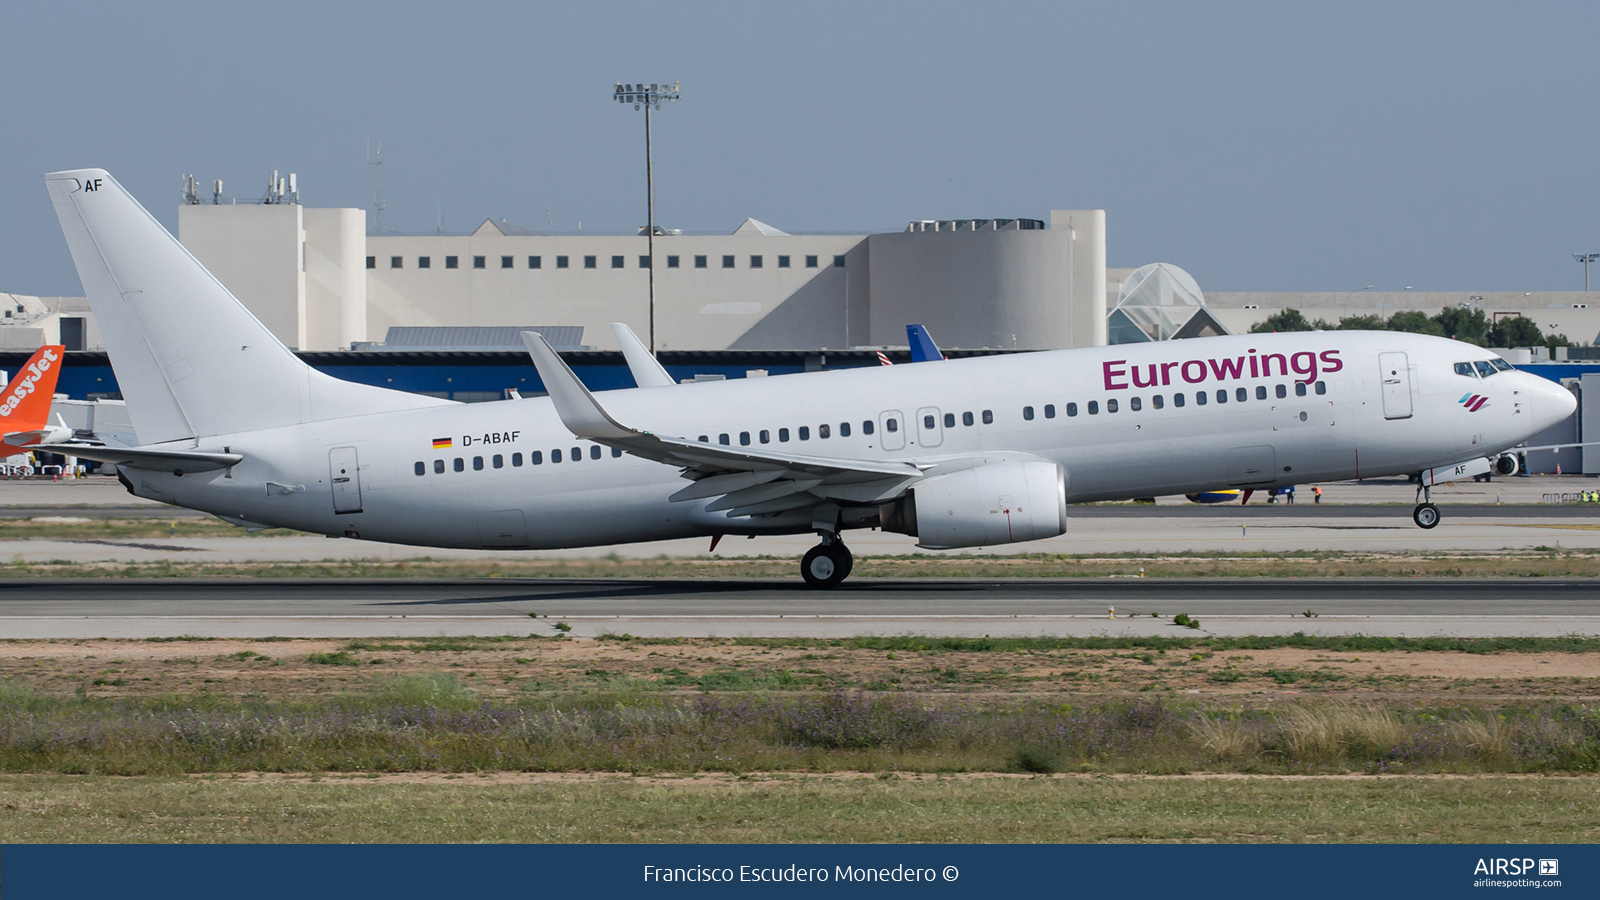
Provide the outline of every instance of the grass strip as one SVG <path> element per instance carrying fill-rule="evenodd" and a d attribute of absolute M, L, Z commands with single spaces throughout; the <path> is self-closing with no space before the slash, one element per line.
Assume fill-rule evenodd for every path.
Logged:
<path fill-rule="evenodd" d="M 400 843 L 485 841 L 531 843 L 1005 842 L 1452 843 L 1567 843 L 1600 840 L 1600 779 L 1479 777 L 1467 779 L 1388 777 L 1350 779 L 958 778 L 929 779 L 829 778 L 783 775 L 712 781 L 607 779 L 591 783 L 499 783 L 470 776 L 446 783 L 400 783 L 386 780 L 342 781 L 16 776 L 0 776 L 0 843 L 41 842 L 313 842 Z"/>
<path fill-rule="evenodd" d="M 1183 773 L 1201 771 L 1289 774 L 1420 772 L 1600 772 L 1600 709 L 1585 703 L 1414 704 L 1311 700 L 1288 701 L 1253 709 L 1160 699 L 1119 699 L 1062 703 L 1059 698 L 991 697 L 960 698 L 818 690 L 771 693 L 709 692 L 688 696 L 627 682 L 492 703 L 452 674 L 385 677 L 366 693 L 290 701 L 209 696 L 117 700 L 40 694 L 21 682 L 0 682 L 0 772 L 105 775 L 158 775 L 205 772 L 766 771 L 1060 772 Z"/>

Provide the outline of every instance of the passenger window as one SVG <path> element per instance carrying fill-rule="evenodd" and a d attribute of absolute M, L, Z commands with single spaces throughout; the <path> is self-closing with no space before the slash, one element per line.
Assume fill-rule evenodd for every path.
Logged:
<path fill-rule="evenodd" d="M 1023 420 L 1030 421 L 1034 419 L 1034 408 L 1031 406 L 1025 406 L 1023 409 Z"/>
<path fill-rule="evenodd" d="M 730 435 L 727 433 L 721 433 L 718 437 L 718 443 L 725 446 L 730 445 Z"/>
<path fill-rule="evenodd" d="M 864 435 L 870 435 L 874 433 L 874 423 L 870 420 L 864 420 L 862 424 L 862 430 Z"/>
<path fill-rule="evenodd" d="M 849 422 L 842 422 L 840 425 L 839 432 L 842 439 L 851 436 L 851 427 Z"/>
<path fill-rule="evenodd" d="M 1497 370 L 1487 361 L 1476 361 L 1474 364 L 1480 377 L 1486 378 L 1492 375 L 1497 374 Z"/>
<path fill-rule="evenodd" d="M 1307 387 L 1306 383 L 1300 382 L 1296 382 L 1295 387 L 1295 395 L 1298 397 L 1303 397 L 1307 395 Z"/>
<path fill-rule="evenodd" d="M 495 454 L 491 460 L 493 468 L 499 469 L 504 467 L 504 457 L 500 454 Z"/>
<path fill-rule="evenodd" d="M 511 461 L 512 467 L 521 467 L 524 461 L 522 452 L 512 453 Z"/>
<path fill-rule="evenodd" d="M 1287 394 L 1287 390 L 1286 386 L 1282 384 L 1278 384 L 1275 388 L 1275 393 L 1277 398 L 1282 399 L 1286 398 Z"/>
<path fill-rule="evenodd" d="M 1266 400 L 1268 397 L 1266 386 L 1257 386 L 1255 391 L 1257 400 Z M 1280 397 L 1284 396 L 1284 387 L 1279 384 L 1278 389 Z"/>
<path fill-rule="evenodd" d="M 1226 389 L 1218 389 L 1216 392 L 1216 400 L 1219 404 L 1228 402 L 1228 393 Z"/>
<path fill-rule="evenodd" d="M 594 445 L 590 447 L 590 458 L 593 460 L 598 460 L 602 458 L 602 448 L 598 445 Z"/>
<path fill-rule="evenodd" d="M 1130 398 L 1130 411 L 1140 411 L 1142 407 L 1142 401 L 1140 397 L 1135 396 Z"/>
<path fill-rule="evenodd" d="M 1117 400 L 1113 398 L 1106 401 L 1106 410 L 1108 414 L 1118 412 L 1119 406 Z"/>
<path fill-rule="evenodd" d="M 611 456 L 614 458 L 621 458 L 623 454 L 622 450 L 618 448 L 611 448 Z"/>
<path fill-rule="evenodd" d="M 1207 404 L 1208 400 L 1208 394 L 1204 391 L 1197 391 L 1195 397 L 1196 405 L 1202 406 Z"/>
<path fill-rule="evenodd" d="M 1065 406 L 1067 417 L 1074 417 L 1078 415 L 1078 408 L 1076 402 L 1068 402 Z"/>
<path fill-rule="evenodd" d="M 983 410 L 981 415 L 983 424 L 993 424 L 994 420 L 993 414 L 991 410 Z"/>
<path fill-rule="evenodd" d="M 1164 406 L 1164 399 L 1162 395 L 1157 394 L 1152 396 L 1152 404 L 1154 409 L 1162 409 Z"/>
<path fill-rule="evenodd" d="M 415 462 L 414 471 L 416 476 L 424 476 L 426 472 L 426 467 L 424 463 L 420 461 Z"/>
<path fill-rule="evenodd" d="M 698 441 L 702 443 L 709 443 L 709 435 L 698 435 Z"/>
<path fill-rule="evenodd" d="M 898 422 L 896 418 L 890 417 L 885 420 L 885 426 L 887 432 L 894 433 L 898 431 Z"/>
<path fill-rule="evenodd" d="M 434 470 L 436 474 L 443 474 L 445 471 L 445 464 L 442 459 L 434 460 Z"/>
<path fill-rule="evenodd" d="M 1056 415 L 1056 407 L 1052 404 L 1046 404 L 1044 407 L 1044 414 L 1046 419 L 1053 419 Z"/>
<path fill-rule="evenodd" d="M 748 446 L 751 442 L 751 437 L 749 432 L 740 432 L 740 446 Z"/>
<path fill-rule="evenodd" d="M 1236 389 L 1236 394 L 1235 399 L 1239 402 L 1245 402 L 1248 398 L 1248 393 L 1247 389 L 1241 387 Z"/>
<path fill-rule="evenodd" d="M 562 451 L 559 449 L 553 449 L 550 454 L 551 464 L 558 464 L 562 462 Z"/>
<path fill-rule="evenodd" d="M 1326 395 L 1326 383 L 1323 381 L 1317 381 L 1315 384 L 1315 393 L 1318 395 Z"/>
<path fill-rule="evenodd" d="M 770 443 L 771 439 L 770 430 L 763 429 L 759 433 L 759 439 L 762 444 Z"/>
<path fill-rule="evenodd" d="M 1177 408 L 1181 408 L 1185 406 L 1186 399 L 1184 393 L 1176 393 L 1173 398 L 1173 405 Z"/>
<path fill-rule="evenodd" d="M 529 455 L 529 460 L 531 465 L 542 465 L 543 461 L 543 456 L 542 451 L 532 451 Z M 514 464 L 516 459 L 514 455 Z"/>
<path fill-rule="evenodd" d="M 931 414 L 927 414 L 924 418 L 924 428 L 930 430 L 930 431 L 936 427 L 936 420 L 935 416 Z"/>
<path fill-rule="evenodd" d="M 964 426 L 970 426 L 974 425 L 974 417 L 971 411 L 962 413 L 962 421 Z"/>
<path fill-rule="evenodd" d="M 944 427 L 949 428 L 955 427 L 955 417 L 953 413 L 946 413 L 944 416 Z"/>
<path fill-rule="evenodd" d="M 459 473 L 465 471 L 464 458 L 455 458 L 453 461 L 453 470 Z"/>
<path fill-rule="evenodd" d="M 818 435 L 819 439 L 828 439 L 831 435 L 831 429 L 829 424 L 822 424 L 818 426 Z"/>
<path fill-rule="evenodd" d="M 778 430 L 779 442 L 787 442 L 790 437 L 789 429 L 785 428 L 781 428 Z"/>
<path fill-rule="evenodd" d="M 1089 415 L 1099 415 L 1099 406 L 1098 401 L 1088 401 L 1087 406 L 1087 411 Z"/>
<path fill-rule="evenodd" d="M 797 436 L 799 440 L 806 441 L 810 439 L 810 430 L 808 426 L 800 426 L 797 430 Z"/>
<path fill-rule="evenodd" d="M 1470 377 L 1476 377 L 1475 370 L 1471 362 L 1458 362 L 1454 364 L 1454 373 L 1461 376 Z"/>
<path fill-rule="evenodd" d="M 572 461 L 581 461 L 583 457 L 581 447 L 572 447 L 569 459 Z"/>
<path fill-rule="evenodd" d="M 473 459 L 473 469 L 476 471 L 481 471 L 484 467 L 484 459 L 480 456 L 475 456 Z"/>

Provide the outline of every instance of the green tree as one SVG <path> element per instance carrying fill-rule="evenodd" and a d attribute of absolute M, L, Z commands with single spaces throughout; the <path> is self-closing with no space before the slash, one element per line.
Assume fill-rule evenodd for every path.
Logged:
<path fill-rule="evenodd" d="M 1389 324 L 1382 316 L 1370 314 L 1343 318 L 1339 321 L 1338 330 L 1369 330 L 1374 331 L 1389 330 Z"/>
<path fill-rule="evenodd" d="M 1461 307 L 1450 307 L 1442 310 L 1434 319 L 1440 326 L 1445 336 L 1461 341 L 1482 346 L 1487 346 L 1491 325 L 1481 309 L 1469 309 Z"/>
<path fill-rule="evenodd" d="M 1387 329 L 1402 332 L 1440 336 L 1444 336 L 1444 330 L 1441 324 L 1435 320 L 1428 317 L 1420 311 L 1411 310 L 1396 313 L 1387 321 Z"/>
<path fill-rule="evenodd" d="M 1292 308 L 1287 308 L 1270 316 L 1250 329 L 1250 333 L 1295 332 L 1301 332 L 1314 330 L 1314 325 L 1305 318 L 1300 311 Z"/>
<path fill-rule="evenodd" d="M 1495 347 L 1530 347 L 1545 344 L 1545 338 L 1538 326 L 1532 319 L 1520 316 L 1510 316 L 1501 319 L 1492 325 L 1489 336 L 1489 345 Z"/>

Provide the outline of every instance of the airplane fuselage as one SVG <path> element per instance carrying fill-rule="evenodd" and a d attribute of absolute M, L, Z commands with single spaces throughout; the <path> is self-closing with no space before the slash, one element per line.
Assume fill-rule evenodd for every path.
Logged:
<path fill-rule="evenodd" d="M 822 458 L 908 460 L 927 466 L 954 459 L 1045 459 L 1065 469 L 1067 501 L 1073 503 L 1411 473 L 1508 450 L 1567 414 L 1539 394 L 1560 388 L 1526 373 L 1473 366 L 1494 354 L 1456 341 L 1397 333 L 1317 332 L 1237 336 L 1035 353 L 608 392 L 596 395 L 617 420 L 655 434 Z M 547 397 L 389 412 L 203 438 L 184 447 L 243 455 L 243 461 L 226 470 L 183 473 L 133 467 L 125 472 L 134 493 L 242 521 L 377 541 L 443 547 L 563 548 L 705 535 L 811 531 L 808 522 L 730 518 L 705 509 L 708 499 L 673 502 L 667 498 L 687 484 L 676 468 L 572 437 Z"/>

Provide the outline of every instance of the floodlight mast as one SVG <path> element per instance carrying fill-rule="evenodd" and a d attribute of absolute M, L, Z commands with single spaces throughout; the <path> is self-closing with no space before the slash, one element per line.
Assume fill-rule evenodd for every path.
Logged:
<path fill-rule="evenodd" d="M 649 348 L 652 355 L 656 353 L 654 285 L 655 260 L 653 250 L 653 241 L 655 229 L 653 217 L 653 163 L 651 145 L 651 109 L 659 111 L 661 104 L 678 100 L 681 96 L 679 83 L 675 81 L 669 88 L 666 84 L 632 84 L 614 83 L 614 99 L 621 104 L 632 103 L 636 111 L 643 107 L 645 115 L 645 126 L 647 169 L 647 247 L 649 298 Z"/>
<path fill-rule="evenodd" d="M 1574 259 L 1580 262 L 1584 265 L 1585 277 L 1585 292 L 1590 292 L 1589 268 L 1591 263 L 1600 260 L 1600 253 L 1588 253 L 1586 254 L 1573 254 Z"/>

